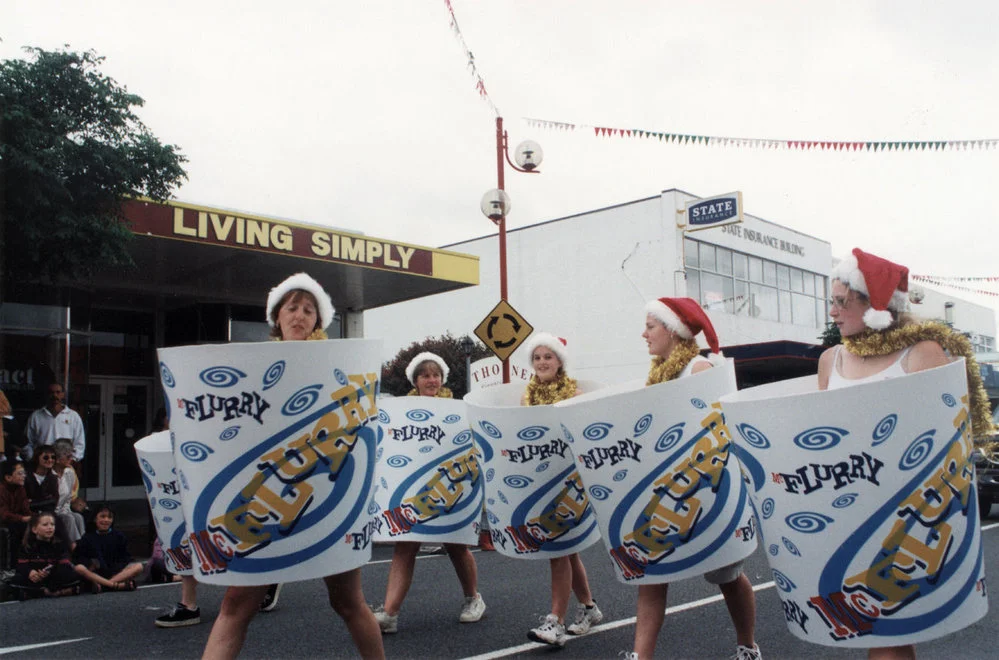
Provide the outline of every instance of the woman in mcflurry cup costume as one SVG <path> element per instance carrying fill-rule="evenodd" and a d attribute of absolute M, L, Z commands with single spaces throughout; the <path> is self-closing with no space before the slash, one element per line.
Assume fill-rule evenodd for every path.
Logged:
<path fill-rule="evenodd" d="M 335 312 L 331 299 L 321 285 L 306 273 L 299 273 L 288 278 L 272 289 L 267 298 L 267 320 L 272 329 L 271 338 L 277 341 L 327 340 L 325 330 L 333 320 Z M 360 567 L 346 572 L 328 576 L 324 578 L 331 606 L 345 622 L 359 654 L 365 658 L 385 658 L 378 623 L 363 596 Z M 250 621 L 259 609 L 268 591 L 268 585 L 258 586 L 229 586 L 204 651 L 204 658 L 235 658 L 242 647 Z"/>

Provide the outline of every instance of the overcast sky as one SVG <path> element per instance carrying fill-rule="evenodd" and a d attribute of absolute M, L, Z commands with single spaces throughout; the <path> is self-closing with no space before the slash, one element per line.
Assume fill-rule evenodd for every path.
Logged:
<path fill-rule="evenodd" d="M 999 131 L 999 2 L 923 1 L 754 2 L 451 0 L 459 27 L 493 103 L 504 116 L 512 146 L 531 137 L 546 152 L 541 175 L 506 174 L 513 205 L 508 227 L 517 227 L 657 194 L 674 186 L 702 197 L 741 189 L 747 212 L 826 240 L 839 257 L 856 245 L 908 265 L 914 273 L 951 276 L 999 276 L 997 188 L 999 149 L 884 152 L 798 151 L 695 145 L 594 136 L 592 129 L 559 132 L 529 126 L 523 118 L 698 135 L 807 140 L 896 141 L 997 139 Z M 103 70 L 147 101 L 139 115 L 162 141 L 178 145 L 188 158 L 188 181 L 175 195 L 183 201 L 350 229 L 393 240 L 436 246 L 488 234 L 494 226 L 477 209 L 483 192 L 496 186 L 495 113 L 480 96 L 444 0 L 173 2 L 5 0 L 0 5 L 0 58 L 20 57 L 22 47 L 93 49 L 108 59 Z M 999 308 L 999 298 L 968 295 L 968 299 Z M 996 284 L 969 286 L 999 291 Z"/>

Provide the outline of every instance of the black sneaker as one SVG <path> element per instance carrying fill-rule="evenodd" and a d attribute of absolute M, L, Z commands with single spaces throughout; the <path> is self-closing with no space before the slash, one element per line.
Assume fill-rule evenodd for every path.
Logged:
<path fill-rule="evenodd" d="M 264 599 L 261 604 L 260 609 L 261 612 L 271 612 L 277 605 L 282 584 L 273 584 L 275 585 L 270 585 Z"/>
<path fill-rule="evenodd" d="M 181 627 L 200 624 L 200 607 L 193 610 L 188 609 L 182 604 L 178 603 L 176 607 L 168 614 L 162 615 L 155 620 L 156 627 L 166 628 Z"/>

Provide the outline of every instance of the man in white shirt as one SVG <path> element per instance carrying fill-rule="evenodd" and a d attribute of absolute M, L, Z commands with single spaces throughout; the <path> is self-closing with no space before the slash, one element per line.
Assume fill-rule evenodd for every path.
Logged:
<path fill-rule="evenodd" d="M 74 461 L 81 462 L 85 452 L 85 436 L 83 422 L 79 415 L 64 405 L 65 391 L 60 383 L 52 383 L 48 388 L 48 405 L 33 412 L 29 419 L 25 432 L 28 441 L 25 451 L 29 460 L 37 448 L 44 445 L 52 445 L 58 438 L 68 438 L 73 442 L 74 452 Z"/>

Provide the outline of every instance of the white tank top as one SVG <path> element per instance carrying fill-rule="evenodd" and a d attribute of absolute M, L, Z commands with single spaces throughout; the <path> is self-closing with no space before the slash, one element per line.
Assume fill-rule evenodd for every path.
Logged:
<path fill-rule="evenodd" d="M 833 369 L 830 371 L 827 388 L 829 390 L 852 386 L 864 383 L 878 381 L 906 375 L 906 373 L 901 364 L 911 347 L 904 349 L 893 363 L 881 371 L 866 377 L 849 379 L 840 374 L 840 370 L 842 345 L 837 345 Z"/>
<path fill-rule="evenodd" d="M 692 375 L 692 370 L 695 365 L 701 362 L 708 362 L 710 365 L 710 360 L 700 355 L 696 355 L 693 359 L 692 358 L 681 372 L 677 378 L 678 379 L 686 377 Z"/>

